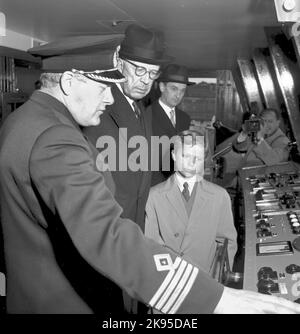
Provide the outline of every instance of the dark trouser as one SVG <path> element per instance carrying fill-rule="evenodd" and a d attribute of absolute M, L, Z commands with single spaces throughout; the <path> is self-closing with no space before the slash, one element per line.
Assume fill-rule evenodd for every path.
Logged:
<path fill-rule="evenodd" d="M 132 298 L 124 291 L 123 290 L 123 295 L 124 305 L 125 311 L 130 314 L 141 314 L 139 315 L 147 314 L 149 309 L 149 307 L 142 303 Z"/>

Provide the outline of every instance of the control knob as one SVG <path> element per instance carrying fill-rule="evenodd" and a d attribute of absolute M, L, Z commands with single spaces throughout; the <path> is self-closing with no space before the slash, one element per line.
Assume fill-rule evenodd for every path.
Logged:
<path fill-rule="evenodd" d="M 295 264 L 291 264 L 286 267 L 286 272 L 289 274 L 293 274 L 297 272 L 300 272 L 300 266 Z"/>

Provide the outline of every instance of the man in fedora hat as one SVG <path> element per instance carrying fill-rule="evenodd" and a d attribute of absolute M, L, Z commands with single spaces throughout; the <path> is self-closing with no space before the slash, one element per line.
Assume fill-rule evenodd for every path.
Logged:
<path fill-rule="evenodd" d="M 115 139 L 117 150 L 116 155 L 117 159 L 124 153 L 126 163 L 128 158 L 135 150 L 135 148 L 127 148 L 127 152 L 121 148 L 127 146 L 127 142 L 136 136 L 143 136 L 150 143 L 152 132 L 151 117 L 151 113 L 146 112 L 141 100 L 149 93 L 153 83 L 160 75 L 160 66 L 171 59 L 164 55 L 164 45 L 162 40 L 159 35 L 138 25 L 133 24 L 128 26 L 125 32 L 125 37 L 115 55 L 117 67 L 127 80 L 111 88 L 115 103 L 108 107 L 106 112 L 102 117 L 101 124 L 96 127 L 91 127 L 84 129 L 84 132 L 100 151 L 104 149 L 96 144 L 101 136 L 109 136 Z M 116 185 L 116 199 L 123 209 L 122 217 L 133 219 L 144 231 L 144 214 L 145 206 L 151 183 L 151 173 L 149 165 L 145 170 L 131 171 L 128 165 L 122 172 L 119 168 L 119 161 L 117 160 L 116 169 L 110 168 L 114 180 Z"/>
<path fill-rule="evenodd" d="M 115 198 L 123 209 L 122 217 L 131 219 L 135 222 L 144 230 L 145 212 L 145 207 L 151 184 L 150 153 L 150 145 L 152 132 L 151 113 L 146 111 L 141 100 L 149 93 L 154 81 L 160 76 L 160 66 L 169 62 L 171 58 L 165 55 L 163 41 L 160 35 L 133 23 L 128 26 L 125 32 L 125 37 L 115 54 L 115 61 L 118 69 L 125 76 L 126 81 L 112 87 L 112 92 L 115 102 L 112 106 L 109 106 L 103 116 L 100 126 L 84 128 L 84 132 L 101 153 L 104 149 L 103 145 L 98 143 L 102 136 L 107 136 L 114 139 L 116 150 L 116 166 L 109 166 L 116 186 Z M 144 137 L 148 146 L 146 169 L 131 170 L 130 159 L 136 148 L 127 147 L 131 139 L 140 137 Z M 137 312 L 136 303 L 126 302 L 126 309 L 133 313 Z M 125 161 L 126 166 L 121 166 L 121 161 Z"/>
<path fill-rule="evenodd" d="M 42 87 L 33 93 L 29 100 L 7 118 L 0 131 L 0 184 L 1 222 L 3 229 L 7 286 L 7 313 L 84 313 L 101 312 L 110 314 L 119 311 L 113 307 L 115 301 L 106 290 L 108 284 L 121 286 L 127 293 L 163 313 L 183 313 L 232 312 L 240 310 L 254 311 L 254 303 L 261 311 L 300 312 L 300 306 L 278 298 L 229 289 L 210 279 L 203 271 L 171 251 L 144 237 L 139 227 L 130 220 L 121 218 L 122 209 L 114 199 L 108 187 L 112 180 L 98 169 L 95 157 L 98 152 L 82 133 L 81 127 L 99 124 L 101 115 L 107 106 L 113 103 L 110 84 L 123 81 L 122 75 L 113 66 L 106 47 L 116 40 L 114 36 L 84 36 L 51 43 L 30 50 L 31 54 L 43 56 L 43 73 L 41 77 Z"/>
<path fill-rule="evenodd" d="M 189 81 L 188 70 L 185 66 L 181 66 L 177 64 L 168 64 L 159 78 L 159 88 L 161 92 L 160 98 L 152 103 L 150 107 L 152 111 L 152 130 L 153 136 L 157 136 L 160 138 L 165 135 L 170 139 L 177 134 L 182 131 L 189 129 L 191 120 L 189 115 L 181 110 L 177 107 L 181 102 L 185 94 L 187 85 L 192 85 L 193 83 Z M 153 147 L 152 153 L 158 159 L 159 171 L 153 171 L 151 184 L 155 185 L 166 180 L 174 171 L 174 166 L 170 151 L 165 151 L 161 145 L 159 148 L 159 152 Z"/>

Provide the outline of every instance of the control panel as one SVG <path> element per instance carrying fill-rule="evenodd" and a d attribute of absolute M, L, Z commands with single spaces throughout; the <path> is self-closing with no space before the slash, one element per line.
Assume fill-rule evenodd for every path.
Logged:
<path fill-rule="evenodd" d="M 240 177 L 244 199 L 245 221 L 245 253 L 244 276 L 244 288 L 266 294 L 276 295 L 300 303 L 300 170 L 297 164 L 290 163 L 273 166 L 249 167 L 242 170 Z"/>
<path fill-rule="evenodd" d="M 273 214 L 287 212 L 292 209 L 295 210 L 300 210 L 300 173 L 296 172 L 276 173 L 272 172 L 265 175 L 252 175 L 246 178 L 252 187 L 252 191 L 255 196 L 255 203 L 258 212 L 273 212 Z"/>

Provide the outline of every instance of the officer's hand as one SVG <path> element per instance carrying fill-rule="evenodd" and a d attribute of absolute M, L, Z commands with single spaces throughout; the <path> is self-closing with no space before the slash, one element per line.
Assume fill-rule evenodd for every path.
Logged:
<path fill-rule="evenodd" d="M 216 314 L 284 314 L 300 314 L 300 304 L 294 303 L 285 299 L 274 296 L 266 295 L 250 291 L 244 290 L 238 290 L 225 287 L 221 298 L 214 312 Z"/>

